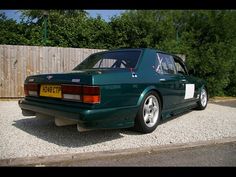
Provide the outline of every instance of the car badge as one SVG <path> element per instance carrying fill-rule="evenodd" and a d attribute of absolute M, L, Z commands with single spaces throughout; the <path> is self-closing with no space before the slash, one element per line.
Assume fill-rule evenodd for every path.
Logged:
<path fill-rule="evenodd" d="M 130 70 L 132 77 L 137 77 L 137 75 L 133 70 L 133 68 L 130 68 Z"/>
<path fill-rule="evenodd" d="M 34 82 L 34 79 L 32 78 L 28 80 L 30 81 L 28 82 Z"/>
<path fill-rule="evenodd" d="M 132 77 L 137 77 L 137 74 L 134 72 L 132 72 Z"/>
<path fill-rule="evenodd" d="M 72 83 L 73 82 L 79 83 L 80 81 L 80 79 L 72 79 Z"/>
<path fill-rule="evenodd" d="M 49 80 L 53 78 L 53 76 L 49 75 L 50 76 L 47 76 L 48 81 Z"/>

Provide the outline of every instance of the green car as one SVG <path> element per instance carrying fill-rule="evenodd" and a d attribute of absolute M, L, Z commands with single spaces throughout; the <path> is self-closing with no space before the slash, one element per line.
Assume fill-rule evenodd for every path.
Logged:
<path fill-rule="evenodd" d="M 25 98 L 18 102 L 24 116 L 34 116 L 54 118 L 56 125 L 60 126 L 72 124 L 77 124 L 78 131 L 85 131 L 95 129 L 122 128 L 132 127 L 137 131 L 144 133 L 149 133 L 155 130 L 160 120 L 166 119 L 189 109 L 196 108 L 203 110 L 207 107 L 208 97 L 206 83 L 201 79 L 194 77 L 189 74 L 183 61 L 177 56 L 164 52 L 146 48 L 140 48 L 136 49 L 118 49 L 96 53 L 91 55 L 78 65 L 71 72 L 61 73 L 34 75 L 27 77 L 24 84 Z"/>

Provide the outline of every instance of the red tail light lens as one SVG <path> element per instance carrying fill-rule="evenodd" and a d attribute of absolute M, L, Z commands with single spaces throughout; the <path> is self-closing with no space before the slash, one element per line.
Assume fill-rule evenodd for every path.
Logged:
<path fill-rule="evenodd" d="M 82 87 L 83 86 L 73 85 L 62 85 L 62 98 L 68 100 L 81 101 Z"/>
<path fill-rule="evenodd" d="M 38 96 L 39 90 L 39 84 L 33 83 L 27 83 L 29 84 L 24 84 L 24 88 L 25 96 Z"/>
<path fill-rule="evenodd" d="M 90 86 L 72 85 L 62 85 L 62 98 L 68 100 L 77 101 L 81 101 L 85 103 L 92 103 L 90 104 L 100 103 L 100 88 L 97 86 Z"/>
<path fill-rule="evenodd" d="M 82 92 L 82 86 L 72 85 L 62 85 L 62 93 L 77 94 L 81 94 Z"/>
<path fill-rule="evenodd" d="M 29 96 L 28 88 L 28 84 L 24 84 L 24 90 L 25 96 Z"/>
<path fill-rule="evenodd" d="M 83 94 L 86 95 L 100 95 L 100 88 L 97 86 L 84 86 L 83 89 Z"/>

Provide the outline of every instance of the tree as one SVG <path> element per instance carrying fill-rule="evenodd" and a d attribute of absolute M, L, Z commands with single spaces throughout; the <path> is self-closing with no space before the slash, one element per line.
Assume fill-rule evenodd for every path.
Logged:
<path fill-rule="evenodd" d="M 231 95 L 236 97 L 236 37 L 235 33 L 236 29 L 236 10 L 230 10 L 160 10 L 130 10 L 126 11 L 119 16 L 113 16 L 110 22 L 106 22 L 99 16 L 92 18 L 83 10 L 50 10 L 45 13 L 45 10 L 23 10 L 21 23 L 17 23 L 13 20 L 7 19 L 4 14 L 0 14 L 0 44 L 28 45 L 40 45 L 84 48 L 96 48 L 107 49 L 127 47 L 135 48 L 144 47 L 154 48 L 172 53 L 186 54 L 186 63 L 190 69 L 195 68 L 197 76 L 206 80 L 210 95 L 211 96 Z M 47 30 L 47 36 L 44 35 Z M 48 40 L 44 41 L 45 37 Z"/>
<path fill-rule="evenodd" d="M 22 45 L 27 43 L 28 42 L 24 35 L 22 35 L 22 34 L 24 30 L 24 25 L 18 24 L 14 20 L 10 19 L 7 19 L 7 18 L 4 13 L 0 13 L 0 38 L 1 44 L 18 45 Z"/>

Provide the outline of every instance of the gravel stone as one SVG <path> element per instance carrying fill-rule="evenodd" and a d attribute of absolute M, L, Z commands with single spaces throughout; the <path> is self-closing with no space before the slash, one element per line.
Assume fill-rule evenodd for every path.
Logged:
<path fill-rule="evenodd" d="M 77 131 L 76 126 L 57 127 L 52 120 L 34 118 L 34 116 L 28 117 L 22 116 L 21 111 L 18 105 L 17 101 L 0 101 L 0 159 L 4 159 L 20 157 L 42 156 L 62 154 L 73 153 L 92 152 L 114 150 L 132 148 L 145 147 L 161 145 L 176 144 L 208 140 L 221 139 L 227 137 L 236 137 L 236 105 L 222 105 L 215 103 L 209 103 L 207 108 L 203 111 L 193 110 L 180 116 L 170 119 L 159 125 L 153 133 L 147 134 L 142 134 L 125 129 L 107 130 L 98 130 L 81 133 Z"/>

